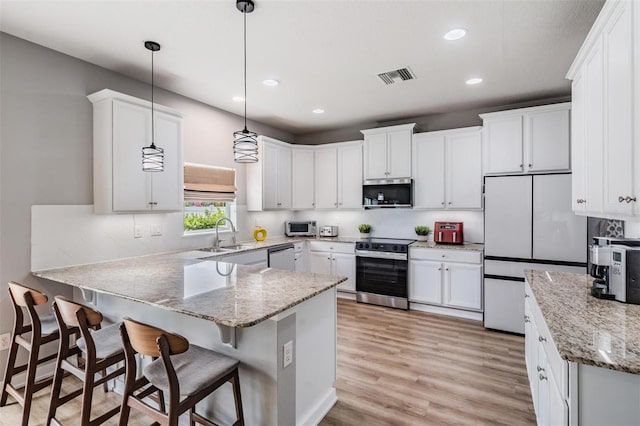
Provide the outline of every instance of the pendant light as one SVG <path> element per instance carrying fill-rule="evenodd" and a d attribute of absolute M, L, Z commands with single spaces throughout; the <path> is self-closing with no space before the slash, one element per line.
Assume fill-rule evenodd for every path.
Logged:
<path fill-rule="evenodd" d="M 154 53 L 160 50 L 160 46 L 157 42 L 151 41 L 144 41 L 144 47 L 151 51 L 151 125 L 152 129 L 151 136 L 151 142 L 150 146 L 142 148 L 142 170 L 145 172 L 164 172 L 164 149 L 155 146 L 155 130 L 154 107 Z"/>
<path fill-rule="evenodd" d="M 254 10 L 254 4 L 253 0 L 236 0 L 236 8 L 243 13 L 244 21 L 244 130 L 234 132 L 234 161 L 238 163 L 254 163 L 258 161 L 258 153 L 257 134 L 247 129 L 247 103 L 246 88 L 247 84 L 246 47 L 246 15 Z"/>

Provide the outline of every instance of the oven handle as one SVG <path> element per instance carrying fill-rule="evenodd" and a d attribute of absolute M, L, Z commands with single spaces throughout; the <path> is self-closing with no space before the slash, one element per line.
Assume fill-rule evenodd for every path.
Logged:
<path fill-rule="evenodd" d="M 362 250 L 355 250 L 356 257 L 371 258 L 387 259 L 396 260 L 408 260 L 407 254 L 372 251 Z"/>

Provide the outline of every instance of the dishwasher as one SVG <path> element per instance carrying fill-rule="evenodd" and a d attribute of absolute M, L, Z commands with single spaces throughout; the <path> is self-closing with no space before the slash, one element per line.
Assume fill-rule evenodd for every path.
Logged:
<path fill-rule="evenodd" d="M 281 245 L 268 249 L 268 265 L 270 268 L 287 270 L 291 271 L 295 271 L 295 252 L 293 244 L 284 244 L 286 245 Z"/>

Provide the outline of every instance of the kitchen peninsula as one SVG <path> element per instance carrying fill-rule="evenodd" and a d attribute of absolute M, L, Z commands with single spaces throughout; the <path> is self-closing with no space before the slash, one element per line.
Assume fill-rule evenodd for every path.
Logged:
<path fill-rule="evenodd" d="M 527 270 L 525 274 L 525 356 L 534 405 L 539 424 L 600 425 L 619 425 L 640 424 L 640 316 L 640 306 L 621 303 L 614 300 L 604 300 L 591 297 L 590 292 L 593 278 L 589 275 Z"/>
<path fill-rule="evenodd" d="M 336 402 L 334 383 L 336 371 L 336 303 L 335 286 L 346 279 L 342 277 L 279 270 L 257 266 L 246 266 L 218 261 L 210 253 L 194 250 L 33 272 L 33 275 L 75 287 L 86 301 L 92 303 L 111 321 L 117 321 L 126 316 L 183 334 L 193 343 L 229 355 L 241 361 L 240 374 L 246 424 L 316 424 Z M 208 400 L 207 411 L 223 422 L 234 418 L 231 392 L 221 390 Z M 293 361 L 284 368 L 283 346 L 288 342 L 293 343 Z"/>

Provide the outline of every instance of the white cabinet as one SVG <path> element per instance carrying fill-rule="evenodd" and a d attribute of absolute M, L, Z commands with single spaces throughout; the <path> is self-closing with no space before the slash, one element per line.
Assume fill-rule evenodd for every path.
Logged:
<path fill-rule="evenodd" d="M 485 174 L 532 173 L 555 171 L 570 171 L 570 103 L 557 104 L 491 113 L 479 115 L 483 120 L 483 170 Z"/>
<path fill-rule="evenodd" d="M 314 169 L 315 160 L 314 149 L 306 147 L 292 147 L 292 176 L 291 180 L 292 190 L 292 209 L 296 210 L 309 209 L 313 209 L 315 205 L 314 182 L 315 178 Z"/>
<path fill-rule="evenodd" d="M 291 209 L 292 187 L 292 151 L 290 145 L 274 139 L 263 136 L 258 136 L 258 163 L 247 164 L 246 170 L 247 176 L 247 210 L 252 211 Z"/>
<path fill-rule="evenodd" d="M 411 176 L 411 152 L 412 136 L 415 123 L 410 124 L 363 130 L 361 131 L 365 137 L 364 146 L 364 175 L 365 179 L 393 178 L 406 178 Z"/>
<path fill-rule="evenodd" d="M 164 172 L 142 172 L 142 147 L 150 145 L 152 136 L 151 127 L 151 104 L 146 101 L 106 89 L 87 96 L 93 104 L 94 124 L 94 211 L 99 214 L 133 212 L 168 211 L 181 211 L 183 203 L 182 123 L 182 116 L 174 110 L 154 104 L 155 144 L 164 149 Z"/>
<path fill-rule="evenodd" d="M 482 209 L 482 172 L 481 168 L 482 134 L 480 127 L 468 128 L 415 134 L 413 138 L 414 208 L 435 209 Z"/>
<path fill-rule="evenodd" d="M 409 271 L 409 300 L 413 303 L 424 303 L 438 305 L 458 309 L 482 311 L 482 252 L 470 251 L 462 251 L 443 249 L 410 248 Z"/>
<path fill-rule="evenodd" d="M 575 158 L 582 161 L 582 166 L 574 171 L 575 182 L 572 197 L 573 209 L 577 214 L 622 219 L 640 215 L 640 175 L 634 171 L 640 166 L 640 90 L 640 49 L 637 44 L 640 39 L 640 3 L 628 1 L 610 1 L 605 4 L 566 76 L 572 80 L 572 92 L 574 108 L 572 119 L 575 126 L 572 133 L 572 149 Z"/>
<path fill-rule="evenodd" d="M 309 266 L 310 272 L 333 275 L 346 276 L 348 280 L 336 286 L 338 291 L 355 293 L 355 276 L 356 272 L 355 255 L 355 244 L 351 243 L 343 243 L 316 241 L 309 241 Z"/>
<path fill-rule="evenodd" d="M 325 145 L 316 149 L 315 156 L 315 208 L 320 209 L 353 209 L 362 207 L 362 141 L 344 142 Z"/>

